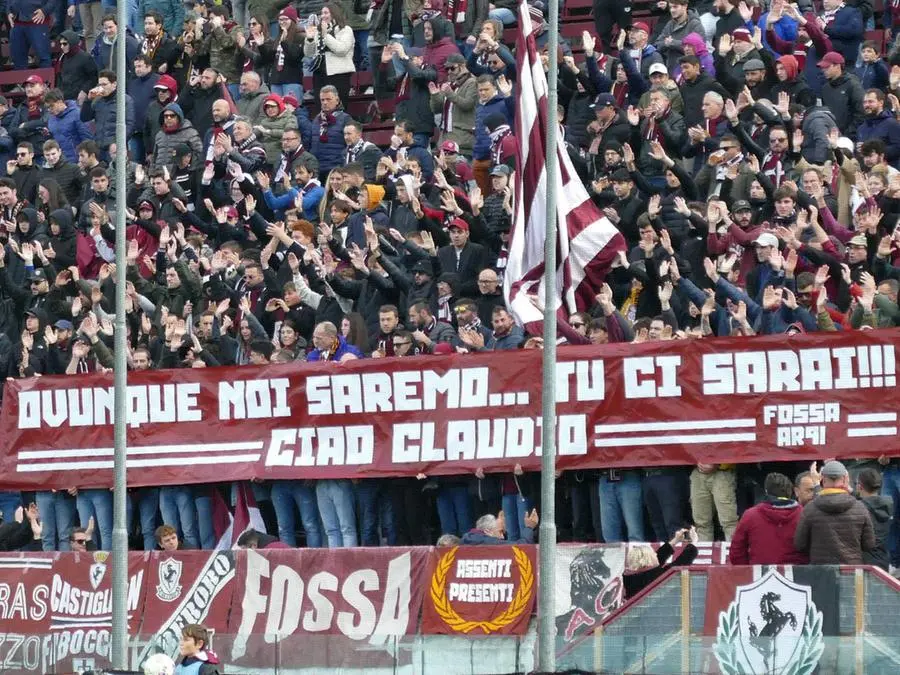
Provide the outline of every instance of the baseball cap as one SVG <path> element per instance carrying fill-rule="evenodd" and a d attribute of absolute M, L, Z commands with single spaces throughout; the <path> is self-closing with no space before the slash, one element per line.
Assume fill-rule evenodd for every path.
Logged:
<path fill-rule="evenodd" d="M 464 220 L 460 218 L 455 218 L 449 225 L 448 229 L 456 228 L 468 232 L 469 230 L 469 224 Z"/>
<path fill-rule="evenodd" d="M 743 71 L 746 72 L 760 70 L 765 70 L 765 65 L 762 60 L 754 58 L 747 60 L 743 66 Z"/>
<path fill-rule="evenodd" d="M 776 236 L 767 232 L 763 232 L 765 233 L 760 234 L 757 238 L 753 243 L 754 245 L 763 246 L 768 246 L 777 248 L 779 246 L 779 242 Z"/>
<path fill-rule="evenodd" d="M 432 264 L 426 260 L 419 260 L 413 267 L 411 271 L 413 273 L 421 272 L 429 275 L 430 276 L 434 276 L 434 272 Z"/>
<path fill-rule="evenodd" d="M 459 145 L 455 142 L 450 140 L 446 140 L 441 144 L 440 149 L 446 154 L 459 154 Z"/>
<path fill-rule="evenodd" d="M 851 246 L 856 246 L 866 248 L 868 245 L 865 235 L 861 234 L 856 234 L 849 240 L 848 245 Z"/>
<path fill-rule="evenodd" d="M 840 478 L 849 474 L 843 463 L 836 460 L 831 460 L 826 462 L 820 472 L 823 477 L 834 478 Z"/>
<path fill-rule="evenodd" d="M 664 74 L 668 75 L 668 71 L 665 65 L 661 63 L 655 63 L 650 66 L 649 70 L 648 75 L 659 74 Z"/>
<path fill-rule="evenodd" d="M 36 75 L 31 75 L 25 80 L 24 84 L 45 84 L 42 78 Z"/>
<path fill-rule="evenodd" d="M 55 329 L 66 330 L 72 330 L 73 326 L 72 322 L 64 319 L 59 319 L 61 320 L 56 321 L 54 325 Z"/>
<path fill-rule="evenodd" d="M 511 172 L 509 166 L 505 164 L 499 164 L 491 169 L 490 174 L 492 176 L 509 176 Z"/>
<path fill-rule="evenodd" d="M 143 210 L 151 210 L 155 211 L 155 207 L 151 201 L 147 200 L 142 200 L 138 205 L 138 211 Z"/>
<path fill-rule="evenodd" d="M 616 103 L 615 98 L 612 94 L 607 93 L 603 93 L 598 95 L 594 100 L 590 107 L 594 108 L 611 107 L 616 107 Z"/>
<path fill-rule="evenodd" d="M 47 280 L 47 275 L 45 270 L 41 268 L 37 268 L 39 269 L 35 269 L 29 278 L 30 281 L 34 281 Z"/>
<path fill-rule="evenodd" d="M 647 23 L 641 21 L 637 21 L 632 24 L 631 29 L 634 30 L 640 30 L 645 32 L 649 34 L 650 33 L 650 29 Z"/>
<path fill-rule="evenodd" d="M 239 215 L 237 208 L 233 206 L 226 207 L 226 218 L 237 218 Z"/>
<path fill-rule="evenodd" d="M 752 207 L 748 201 L 744 200 L 738 200 L 733 203 L 732 208 L 732 213 L 736 213 L 740 211 L 752 210 Z"/>
<path fill-rule="evenodd" d="M 834 51 L 830 51 L 825 54 L 817 64 L 818 67 L 824 67 L 832 65 L 845 65 L 845 58 L 839 53 Z"/>

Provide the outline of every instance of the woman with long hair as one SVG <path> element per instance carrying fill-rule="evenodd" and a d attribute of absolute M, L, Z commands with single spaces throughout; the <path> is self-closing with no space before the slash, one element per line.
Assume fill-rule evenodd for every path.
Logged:
<path fill-rule="evenodd" d="M 348 99 L 352 76 L 355 71 L 353 56 L 355 41 L 353 30 L 347 23 L 343 9 L 337 3 L 328 3 L 321 9 L 319 26 L 311 25 L 307 26 L 304 47 L 304 55 L 312 60 L 312 66 L 314 86 L 314 96 L 318 101 L 318 91 L 328 83 L 336 88 L 341 102 Z"/>
<path fill-rule="evenodd" d="M 302 74 L 303 40 L 298 25 L 298 16 L 297 11 L 292 5 L 282 9 L 278 17 L 279 34 L 273 36 L 266 44 L 264 50 L 266 61 L 271 67 L 269 79 L 270 88 L 273 93 L 283 96 L 290 94 L 294 95 L 299 103 L 303 101 Z"/>
<path fill-rule="evenodd" d="M 307 345 L 306 340 L 301 336 L 299 327 L 294 320 L 289 318 L 282 321 L 280 328 L 278 338 L 279 343 L 282 351 L 289 351 L 292 355 L 292 360 L 305 360 L 305 352 Z"/>
<path fill-rule="evenodd" d="M 268 24 L 264 17 L 255 15 L 250 18 L 248 25 L 248 34 L 239 33 L 235 39 L 243 59 L 242 73 L 253 70 L 264 73 L 267 67 L 271 65 L 272 52 L 268 29 Z M 268 76 L 263 78 L 268 80 Z"/>
<path fill-rule="evenodd" d="M 325 185 L 325 194 L 319 205 L 319 218 L 320 222 L 331 223 L 330 209 L 332 204 L 336 199 L 336 193 L 341 192 L 346 192 L 347 187 L 343 171 L 343 167 L 337 167 L 329 172 Z"/>
<path fill-rule="evenodd" d="M 369 352 L 369 343 L 368 332 L 365 320 L 359 312 L 352 312 L 345 315 L 341 323 L 341 332 L 347 343 L 356 347 L 364 353 Z"/>
<path fill-rule="evenodd" d="M 35 207 L 38 212 L 38 216 L 39 222 L 46 223 L 49 217 L 52 212 L 62 208 L 67 208 L 69 205 L 67 198 L 56 180 L 52 178 L 45 178 L 39 181 Z"/>

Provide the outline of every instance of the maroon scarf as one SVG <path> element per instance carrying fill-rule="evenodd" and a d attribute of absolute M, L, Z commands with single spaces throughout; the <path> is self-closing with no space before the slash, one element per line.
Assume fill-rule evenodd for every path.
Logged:
<path fill-rule="evenodd" d="M 325 111 L 321 111 L 319 115 L 320 126 L 319 131 L 320 142 L 328 142 L 328 128 L 336 123 L 336 118 L 334 113 L 326 113 Z"/>

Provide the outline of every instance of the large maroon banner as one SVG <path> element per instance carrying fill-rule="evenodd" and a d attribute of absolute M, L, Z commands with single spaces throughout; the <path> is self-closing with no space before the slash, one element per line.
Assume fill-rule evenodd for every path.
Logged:
<path fill-rule="evenodd" d="M 503 353 L 236 368 L 171 370 L 130 375 L 128 391 L 128 481 L 132 486 L 275 478 L 349 478 L 508 471 L 518 462 L 527 470 L 540 469 L 540 351 L 507 351 Z M 563 348 L 557 370 L 559 469 L 810 459 L 827 456 L 873 457 L 896 450 L 897 412 L 890 393 L 896 390 L 896 346 L 900 340 L 900 329 L 884 330 Z M 7 381 L 0 428 L 4 441 L 0 464 L 4 490 L 110 486 L 113 460 L 113 398 L 111 376 L 92 375 Z"/>

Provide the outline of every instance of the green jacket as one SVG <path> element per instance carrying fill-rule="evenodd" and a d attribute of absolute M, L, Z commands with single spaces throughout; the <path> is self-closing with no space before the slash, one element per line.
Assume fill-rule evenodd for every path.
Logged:
<path fill-rule="evenodd" d="M 210 66 L 221 73 L 228 83 L 235 84 L 239 83 L 242 71 L 243 55 L 238 47 L 235 39 L 242 31 L 241 27 L 233 22 L 227 22 L 224 26 L 215 28 L 204 35 L 198 50 L 200 54 L 209 55 Z M 238 54 L 241 54 L 241 64 L 238 63 Z"/>
<path fill-rule="evenodd" d="M 127 272 L 127 277 L 134 285 L 138 293 L 145 296 L 156 305 L 158 314 L 162 306 L 166 306 L 171 314 L 182 316 L 185 304 L 189 301 L 197 308 L 201 299 L 202 281 L 197 275 L 193 273 L 182 260 L 173 265 L 181 281 L 180 286 L 171 289 L 164 285 L 160 285 L 153 281 L 142 278 L 136 265 L 128 265 Z"/>
<path fill-rule="evenodd" d="M 262 114 L 254 130 L 266 151 L 266 155 L 271 164 L 276 164 L 281 156 L 281 139 L 285 131 L 298 128 L 296 116 L 284 109 L 282 104 L 280 114 L 273 118 Z"/>

